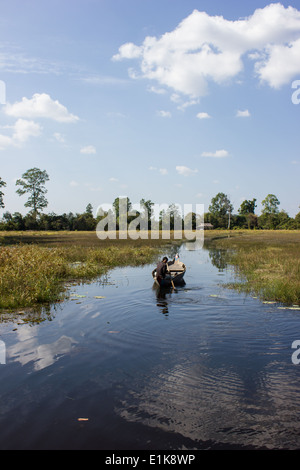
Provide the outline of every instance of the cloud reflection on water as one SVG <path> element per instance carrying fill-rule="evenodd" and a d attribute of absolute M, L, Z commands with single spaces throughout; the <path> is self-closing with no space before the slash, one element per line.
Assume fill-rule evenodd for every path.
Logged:
<path fill-rule="evenodd" d="M 275 365 L 269 364 L 268 369 L 261 372 L 255 383 L 245 382 L 239 372 L 228 368 L 211 368 L 206 364 L 208 360 L 205 356 L 202 361 L 198 360 L 198 364 L 177 364 L 159 374 L 154 374 L 144 386 L 137 384 L 128 393 L 128 397 L 116 411 L 123 418 L 129 422 L 139 423 L 171 433 L 177 433 L 196 442 L 210 441 L 221 444 L 273 448 L 299 449 L 300 424 L 295 425 L 295 413 L 299 411 L 300 399 L 295 393 L 296 384 L 291 382 L 290 373 Z M 287 394 L 291 398 L 286 402 Z"/>
<path fill-rule="evenodd" d="M 39 344 L 38 334 L 39 326 L 32 327 L 28 326 L 23 326 L 18 332 L 19 341 L 9 348 L 7 352 L 10 361 L 17 362 L 24 366 L 33 361 L 33 367 L 35 371 L 41 370 L 53 364 L 61 355 L 69 354 L 74 346 L 78 342 L 70 337 L 63 335 L 52 343 Z"/>

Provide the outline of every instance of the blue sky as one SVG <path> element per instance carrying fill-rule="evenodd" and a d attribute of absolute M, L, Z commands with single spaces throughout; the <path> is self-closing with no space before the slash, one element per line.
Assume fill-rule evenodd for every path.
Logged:
<path fill-rule="evenodd" d="M 142 197 L 158 204 L 204 204 L 206 212 L 212 197 L 221 192 L 228 194 L 236 213 L 243 199 L 257 199 L 257 214 L 261 209 L 261 202 L 268 193 L 276 194 L 281 203 L 280 207 L 293 216 L 299 212 L 300 198 L 299 183 L 300 169 L 299 124 L 300 105 L 292 103 L 293 83 L 300 78 L 300 1 L 272 3 L 266 1 L 126 0 L 12 0 L 8 2 L 0 0 L 0 78 L 6 85 L 5 103 L 0 105 L 0 141 L 1 177 L 7 184 L 4 201 L 5 211 L 26 213 L 26 197 L 16 195 L 15 181 L 29 168 L 37 167 L 48 172 L 50 180 L 47 184 L 49 205 L 44 212 L 83 212 L 89 202 L 95 209 L 102 204 L 111 203 L 117 196 L 128 196 L 133 203 L 138 203 Z"/>

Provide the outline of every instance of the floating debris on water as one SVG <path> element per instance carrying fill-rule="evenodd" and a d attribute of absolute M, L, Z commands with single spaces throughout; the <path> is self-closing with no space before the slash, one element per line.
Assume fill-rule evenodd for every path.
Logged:
<path fill-rule="evenodd" d="M 91 318 L 94 319 L 98 317 L 100 314 L 101 316 L 101 312 L 97 312 L 93 315 L 92 316 Z"/>
<path fill-rule="evenodd" d="M 278 309 L 291 310 L 295 310 L 300 311 L 300 306 L 293 306 L 291 307 L 278 307 Z"/>

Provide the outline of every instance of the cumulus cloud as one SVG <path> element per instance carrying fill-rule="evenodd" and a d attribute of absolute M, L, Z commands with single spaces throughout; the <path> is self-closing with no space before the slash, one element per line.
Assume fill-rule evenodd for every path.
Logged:
<path fill-rule="evenodd" d="M 246 110 L 238 110 L 236 114 L 236 117 L 250 117 L 250 113 L 248 109 Z"/>
<path fill-rule="evenodd" d="M 188 176 L 189 176 L 193 174 L 198 172 L 198 170 L 196 169 L 193 170 L 185 166 L 176 166 L 176 171 L 177 171 L 179 175 Z"/>
<path fill-rule="evenodd" d="M 140 66 L 138 71 L 130 70 L 130 77 L 135 78 L 145 78 L 156 81 L 161 86 L 168 87 L 180 93 L 194 97 L 204 96 L 208 91 L 208 84 L 210 80 L 216 83 L 221 84 L 237 77 L 244 69 L 244 62 L 247 58 L 253 61 L 254 70 L 259 80 L 274 88 L 278 88 L 283 85 L 289 83 L 294 76 L 300 73 L 300 11 L 290 6 L 286 8 L 279 3 L 273 3 L 265 7 L 255 10 L 252 16 L 234 21 L 228 20 L 221 16 L 211 16 L 204 12 L 196 10 L 179 24 L 174 30 L 166 33 L 159 37 L 146 37 L 141 46 L 130 43 L 123 44 L 112 60 L 134 59 L 139 61 Z"/>
<path fill-rule="evenodd" d="M 13 104 L 7 104 L 4 109 L 5 113 L 9 116 L 32 119 L 37 118 L 47 118 L 58 122 L 67 123 L 75 122 L 79 120 L 79 118 L 73 114 L 69 113 L 66 107 L 57 100 L 53 100 L 48 94 L 44 93 L 41 94 L 37 93 L 30 99 L 23 97 L 21 101 Z"/>
<path fill-rule="evenodd" d="M 30 121 L 22 119 L 18 119 L 15 124 L 13 128 L 14 130 L 13 137 L 12 137 L 15 142 L 25 142 L 31 137 L 36 137 L 40 135 L 41 131 L 41 126 L 33 121 Z"/>
<path fill-rule="evenodd" d="M 196 117 L 199 119 L 208 119 L 212 117 L 207 113 L 205 112 L 199 112 L 201 113 L 198 113 Z"/>
<path fill-rule="evenodd" d="M 229 152 L 227 150 L 221 149 L 223 150 L 218 150 L 214 152 L 204 152 L 200 155 L 203 157 L 218 158 L 224 158 L 229 156 Z"/>
<path fill-rule="evenodd" d="M 90 146 L 86 146 L 82 148 L 81 147 L 80 153 L 85 154 L 96 154 L 96 148 L 92 145 L 88 145 Z"/>
<path fill-rule="evenodd" d="M 283 85 L 289 83 L 292 79 L 294 77 L 300 73 L 300 63 L 299 59 L 300 55 L 300 39 L 292 41 L 287 44 L 276 44 L 267 46 L 268 56 L 268 60 L 262 60 L 256 64 L 256 68 L 257 74 L 261 77 L 262 81 L 269 83 L 271 87 L 278 89 Z"/>
<path fill-rule="evenodd" d="M 121 59 L 121 58 L 134 59 L 140 57 L 142 54 L 141 48 L 137 46 L 132 43 L 124 43 L 119 49 L 119 53 L 113 56 L 112 60 L 117 61 Z"/>
<path fill-rule="evenodd" d="M 10 146 L 20 147 L 27 141 L 32 137 L 38 137 L 41 133 L 42 128 L 39 124 L 34 122 L 35 121 L 30 121 L 22 119 L 18 119 L 14 125 L 10 126 L 3 126 L 7 129 L 12 129 L 12 136 L 4 135 L 0 134 L 0 150 L 4 150 L 6 148 Z"/>

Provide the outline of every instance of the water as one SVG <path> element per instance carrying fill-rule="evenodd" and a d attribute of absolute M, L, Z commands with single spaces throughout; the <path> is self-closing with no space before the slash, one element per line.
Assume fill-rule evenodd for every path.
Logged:
<path fill-rule="evenodd" d="M 188 251 L 184 245 L 179 254 L 187 267 L 186 286 L 160 293 L 153 286 L 151 275 L 152 267 L 114 269 L 105 280 L 70 288 L 71 298 L 51 311 L 41 324 L 8 321 L 0 325 L 0 339 L 6 347 L 6 364 L 0 365 L 0 449 L 158 449 L 238 449 L 242 448 L 295 449 L 300 448 L 300 366 L 292 363 L 292 343 L 300 337 L 300 310 L 281 310 L 279 304 L 265 304 L 254 298 L 226 289 L 221 285 L 232 279 L 232 271 L 225 267 L 222 252 L 210 250 Z"/>

